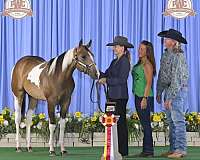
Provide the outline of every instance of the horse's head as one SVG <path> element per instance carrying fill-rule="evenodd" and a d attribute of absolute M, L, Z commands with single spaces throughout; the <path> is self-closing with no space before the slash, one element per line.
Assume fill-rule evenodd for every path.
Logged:
<path fill-rule="evenodd" d="M 76 48 L 74 60 L 76 61 L 76 67 L 79 71 L 84 72 L 84 73 L 89 75 L 91 78 L 96 79 L 98 78 L 99 74 L 99 72 L 94 61 L 93 54 L 90 50 L 89 48 L 90 48 L 92 42 L 91 39 L 87 45 L 82 45 L 82 39 L 79 43 L 79 46 Z"/>

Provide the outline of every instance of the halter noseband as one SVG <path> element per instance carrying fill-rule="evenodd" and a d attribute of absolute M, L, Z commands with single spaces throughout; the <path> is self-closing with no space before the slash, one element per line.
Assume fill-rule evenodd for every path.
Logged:
<path fill-rule="evenodd" d="M 89 65 L 85 64 L 79 60 L 77 54 L 76 55 L 77 50 L 76 52 L 77 48 L 74 49 L 74 54 L 73 61 L 75 61 L 76 65 L 78 64 L 83 68 L 83 72 L 86 74 L 89 74 L 89 71 L 92 66 L 96 64 L 93 62 L 90 64 Z"/>

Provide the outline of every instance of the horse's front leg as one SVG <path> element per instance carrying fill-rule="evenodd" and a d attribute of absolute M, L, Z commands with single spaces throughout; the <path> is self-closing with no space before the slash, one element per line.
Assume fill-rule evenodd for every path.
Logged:
<path fill-rule="evenodd" d="M 65 99 L 62 103 L 61 101 L 60 107 L 61 106 L 60 116 L 61 114 L 60 123 L 60 128 L 59 141 L 61 149 L 61 155 L 64 155 L 68 153 L 65 151 L 64 142 L 64 135 L 66 120 L 65 122 L 66 115 L 71 99 L 72 98 L 67 98 L 69 99 Z"/>
<path fill-rule="evenodd" d="M 52 103 L 48 101 L 48 107 L 49 123 L 49 129 L 50 133 L 49 144 L 50 149 L 49 150 L 49 155 L 51 156 L 55 156 L 56 154 L 55 155 L 54 144 L 54 133 L 56 126 L 55 111 L 55 105 Z"/>
<path fill-rule="evenodd" d="M 29 97 L 29 106 L 27 114 L 26 118 L 27 116 L 26 123 L 26 134 L 27 150 L 28 152 L 32 152 L 31 141 L 31 134 L 30 130 L 32 122 L 32 115 L 36 106 L 37 102 L 37 100 L 30 96 Z"/>

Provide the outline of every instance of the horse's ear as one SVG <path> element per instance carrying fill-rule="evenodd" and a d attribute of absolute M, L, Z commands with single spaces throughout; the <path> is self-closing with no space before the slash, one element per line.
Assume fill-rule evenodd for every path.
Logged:
<path fill-rule="evenodd" d="M 86 46 L 88 47 L 86 48 L 90 48 L 91 44 L 92 44 L 92 40 L 90 40 Z"/>
<path fill-rule="evenodd" d="M 81 39 L 79 42 L 79 47 L 83 44 L 83 40 Z"/>

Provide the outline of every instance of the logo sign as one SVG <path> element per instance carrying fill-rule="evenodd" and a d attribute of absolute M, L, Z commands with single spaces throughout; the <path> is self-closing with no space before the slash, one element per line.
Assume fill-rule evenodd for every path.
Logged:
<path fill-rule="evenodd" d="M 22 18 L 26 16 L 32 16 L 31 4 L 30 4 L 29 0 L 6 0 L 5 3 L 5 5 L 4 10 L 2 15 L 4 16 L 8 16 L 18 19 Z"/>
<path fill-rule="evenodd" d="M 170 15 L 178 19 L 180 19 L 184 18 L 188 16 L 194 16 L 195 14 L 195 13 L 192 7 L 192 0 L 168 0 L 167 7 L 164 13 L 165 16 L 169 16 Z"/>

